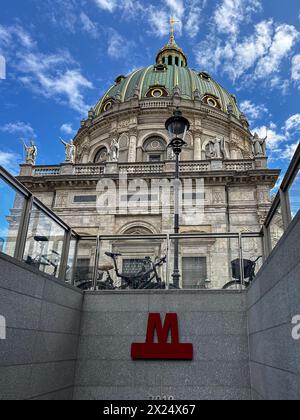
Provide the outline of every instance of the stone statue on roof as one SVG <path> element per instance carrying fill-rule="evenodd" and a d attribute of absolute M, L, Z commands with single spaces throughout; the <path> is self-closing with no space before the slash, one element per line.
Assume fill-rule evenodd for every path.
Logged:
<path fill-rule="evenodd" d="M 37 154 L 37 148 L 35 145 L 33 140 L 31 140 L 30 144 L 28 147 L 24 141 L 23 142 L 24 147 L 26 154 L 26 164 L 31 165 L 35 165 Z"/>
<path fill-rule="evenodd" d="M 260 138 L 258 134 L 256 133 L 254 133 L 252 141 L 253 141 L 253 148 L 254 156 L 259 157 L 265 157 L 266 155 L 266 144 L 267 136 L 264 138 Z"/>
<path fill-rule="evenodd" d="M 60 138 L 61 143 L 65 146 L 65 152 L 66 156 L 65 159 L 65 163 L 68 163 L 75 164 L 76 156 L 76 147 L 72 139 L 69 143 Z"/>

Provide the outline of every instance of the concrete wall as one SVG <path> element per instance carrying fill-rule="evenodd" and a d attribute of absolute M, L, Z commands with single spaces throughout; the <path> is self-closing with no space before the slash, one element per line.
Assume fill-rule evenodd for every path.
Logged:
<path fill-rule="evenodd" d="M 75 387 L 75 399 L 94 399 L 98 400 L 109 399 L 150 399 L 159 396 L 173 397 L 177 399 L 251 399 L 246 310 L 246 294 L 230 292 L 199 292 L 179 291 L 152 292 L 110 292 L 99 294 L 87 293 L 84 300 L 82 324 Z M 148 316 L 149 312 L 178 312 L 181 342 L 193 342 L 195 355 L 193 362 L 132 361 L 130 356 L 132 342 L 145 342 Z"/>
<path fill-rule="evenodd" d="M 82 293 L 70 286 L 64 284 L 31 269 L 24 264 L 18 263 L 10 258 L 0 255 L 0 314 L 6 318 L 7 328 L 7 340 L 0 340 L 0 399 L 72 399 L 76 360 L 78 347 L 82 303 L 83 297 Z"/>
<path fill-rule="evenodd" d="M 300 341 L 295 341 L 292 337 L 292 318 L 296 315 L 300 315 L 300 212 L 282 239 L 277 246 L 260 272 L 255 282 L 248 293 L 248 310 L 252 389 L 254 399 L 274 400 L 281 399 L 287 400 L 300 399 Z"/>

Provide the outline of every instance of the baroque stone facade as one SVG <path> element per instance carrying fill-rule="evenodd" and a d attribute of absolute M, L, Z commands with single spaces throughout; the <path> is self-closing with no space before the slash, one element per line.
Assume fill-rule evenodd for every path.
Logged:
<path fill-rule="evenodd" d="M 197 185 L 203 185 L 202 197 L 201 218 L 195 217 L 185 208 L 181 216 L 181 233 L 200 233 L 258 232 L 270 205 L 270 192 L 278 178 L 278 171 L 268 169 L 266 156 L 262 148 L 255 147 L 255 141 L 262 140 L 252 137 L 246 117 L 239 111 L 236 99 L 224 89 L 205 72 L 198 73 L 188 68 L 185 55 L 172 38 L 158 55 L 156 64 L 133 73 L 127 77 L 121 76 L 117 78 L 115 84 L 89 113 L 88 118 L 82 122 L 74 141 L 76 148 L 76 161 L 44 167 L 27 164 L 21 166 L 20 180 L 36 194 L 38 198 L 54 211 L 81 235 L 114 235 L 138 233 L 148 234 L 173 233 L 173 214 L 164 210 L 164 202 L 160 189 L 148 191 L 164 180 L 172 181 L 175 173 L 174 155 L 167 147 L 169 141 L 164 123 L 178 106 L 192 126 L 186 137 L 187 145 L 181 154 L 180 171 L 182 181 L 192 182 L 189 191 L 196 197 L 199 192 Z M 219 287 L 226 271 L 230 272 L 230 261 L 237 257 L 238 250 L 237 243 L 226 239 L 204 239 L 200 240 L 188 240 L 180 244 L 181 267 L 192 265 L 195 272 L 203 270 L 202 279 L 214 287 Z M 98 186 L 99 180 L 119 189 L 126 174 L 126 196 L 137 190 L 134 181 L 143 182 L 143 188 L 139 187 L 147 197 L 151 196 L 152 206 L 142 203 L 141 196 L 138 204 L 126 212 L 119 205 L 106 212 L 99 211 L 97 207 L 99 192 Z M 164 252 L 164 245 L 144 243 L 143 249 L 135 243 L 123 243 L 105 243 L 103 250 L 116 248 L 125 253 L 129 259 L 140 258 L 149 253 L 156 255 Z M 249 240 L 247 255 L 250 259 L 260 253 L 257 242 Z M 92 257 L 93 250 L 85 249 L 86 258 Z M 173 203 L 172 189 L 168 203 Z M 224 259 L 220 265 L 220 257 L 223 255 Z"/>

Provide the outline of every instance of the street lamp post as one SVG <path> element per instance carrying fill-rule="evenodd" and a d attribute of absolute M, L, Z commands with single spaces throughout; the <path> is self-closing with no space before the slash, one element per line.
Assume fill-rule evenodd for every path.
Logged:
<path fill-rule="evenodd" d="M 188 120 L 182 116 L 182 112 L 177 108 L 172 117 L 167 120 L 165 126 L 169 133 L 170 141 L 168 147 L 172 149 L 175 155 L 176 159 L 175 184 L 174 187 L 174 233 L 179 235 L 180 227 L 180 207 L 179 209 L 180 199 L 179 195 L 180 187 L 179 159 L 182 149 L 186 144 L 185 139 L 186 134 L 190 127 L 190 124 Z M 173 284 L 175 288 L 179 288 L 180 283 L 179 260 L 179 240 L 175 238 L 174 247 L 174 268 L 172 278 L 173 276 Z"/>

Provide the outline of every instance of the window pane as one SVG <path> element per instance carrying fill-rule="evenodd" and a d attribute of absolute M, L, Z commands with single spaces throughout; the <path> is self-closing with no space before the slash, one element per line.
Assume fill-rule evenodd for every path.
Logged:
<path fill-rule="evenodd" d="M 58 277 L 61 263 L 61 259 L 64 240 L 64 229 L 61 227 L 47 215 L 41 211 L 38 207 L 34 205 L 31 212 L 24 257 L 24 261 L 28 264 L 35 267 L 48 274 Z"/>
<path fill-rule="evenodd" d="M 96 248 L 96 240 L 80 240 L 78 243 L 76 263 L 74 269 L 74 285 L 82 290 L 92 290 L 93 286 L 93 275 L 95 262 Z"/>
<path fill-rule="evenodd" d="M 296 177 L 289 190 L 289 194 L 290 202 L 292 217 L 294 218 L 300 209 L 300 170 L 298 170 L 298 173 Z"/>
<path fill-rule="evenodd" d="M 246 283 L 252 282 L 259 271 L 263 264 L 263 242 L 262 238 L 258 237 L 248 238 L 242 237 L 243 253 L 244 275 Z"/>
<path fill-rule="evenodd" d="M 16 246 L 16 242 L 20 225 L 20 222 L 25 202 L 25 198 L 11 186 L 7 184 L 1 177 L 0 182 L 0 251 L 10 256 L 14 256 Z"/>
<path fill-rule="evenodd" d="M 179 287 L 185 289 L 220 289 L 232 282 L 236 282 L 236 289 L 240 289 L 240 275 L 234 272 L 235 268 L 240 266 L 238 242 L 238 239 L 220 238 L 208 237 L 204 238 L 178 239 L 178 259 L 180 276 Z M 176 287 L 172 276 L 174 268 L 175 254 L 175 239 L 170 242 L 170 279 L 171 289 Z"/>
<path fill-rule="evenodd" d="M 207 273 L 207 261 L 206 257 L 184 257 L 182 262 L 183 266 L 183 288 L 192 289 L 202 289 L 206 287 Z"/>

